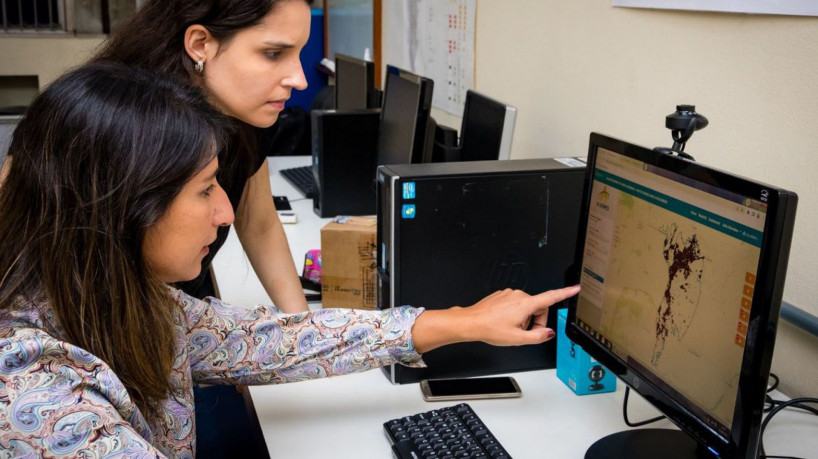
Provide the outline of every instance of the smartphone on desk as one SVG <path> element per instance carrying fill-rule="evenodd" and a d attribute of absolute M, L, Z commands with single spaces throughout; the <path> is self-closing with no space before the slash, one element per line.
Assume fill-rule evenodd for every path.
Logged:
<path fill-rule="evenodd" d="M 277 211 L 288 211 L 292 210 L 291 205 L 287 196 L 273 196 L 274 203 Z"/>
<path fill-rule="evenodd" d="M 422 380 L 420 385 L 424 400 L 429 401 L 443 401 L 502 398 L 512 398 L 521 397 L 521 391 L 516 381 L 513 377 L 504 376 L 502 377 L 468 378 Z"/>
<path fill-rule="evenodd" d="M 292 209 L 290 202 L 286 196 L 273 196 L 274 203 L 281 222 L 284 223 L 297 223 L 297 217 L 295 213 Z"/>

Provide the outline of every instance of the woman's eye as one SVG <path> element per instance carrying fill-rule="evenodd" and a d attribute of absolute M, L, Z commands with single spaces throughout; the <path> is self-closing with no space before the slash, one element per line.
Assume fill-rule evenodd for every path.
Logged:
<path fill-rule="evenodd" d="M 210 196 L 212 192 L 215 188 L 215 185 L 209 185 L 203 192 L 204 195 L 208 197 Z"/>
<path fill-rule="evenodd" d="M 282 52 L 280 51 L 269 51 L 265 53 L 268 58 L 272 60 L 278 59 L 282 54 Z"/>

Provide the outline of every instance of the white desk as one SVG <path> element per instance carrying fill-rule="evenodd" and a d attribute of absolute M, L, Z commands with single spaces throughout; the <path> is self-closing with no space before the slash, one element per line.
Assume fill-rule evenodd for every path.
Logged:
<path fill-rule="evenodd" d="M 379 458 L 390 457 L 390 448 L 382 427 L 383 422 L 400 417 L 454 404 L 459 402 L 426 402 L 422 400 L 418 384 L 392 386 L 379 369 L 364 373 L 285 385 L 250 387 L 250 393 L 264 437 L 272 458 L 321 458 L 338 457 Z M 590 445 L 598 439 L 612 433 L 628 429 L 622 419 L 624 385 L 618 381 L 617 392 L 584 396 L 576 396 L 556 377 L 555 369 L 511 374 L 521 386 L 523 395 L 520 399 L 476 400 L 468 402 L 513 458 L 582 458 Z M 818 421 L 814 416 L 786 410 L 777 415 L 767 428 L 765 446 L 768 454 L 787 455 L 815 459 L 818 455 L 818 441 L 815 437 Z M 629 419 L 633 422 L 656 416 L 658 412 L 632 391 L 629 403 Z M 673 428 L 673 424 L 664 420 L 645 427 Z"/>
<path fill-rule="evenodd" d="M 418 384 L 392 386 L 379 369 L 365 373 L 285 385 L 250 387 L 248 392 L 272 458 L 330 458 L 339 457 L 376 458 L 391 457 L 390 447 L 382 428 L 382 423 L 392 419 L 456 403 L 422 401 Z M 587 448 L 596 440 L 608 434 L 627 429 L 622 419 L 624 385 L 619 381 L 617 392 L 577 397 L 557 378 L 554 369 L 513 374 L 522 388 L 523 396 L 518 399 L 469 401 L 476 413 L 514 458 L 582 458 Z M 297 268 L 301 269 L 305 250 L 320 247 L 320 227 L 329 219 L 320 219 L 313 213 L 311 200 L 296 201 L 298 193 L 277 174 L 277 169 L 307 164 L 310 159 L 303 157 L 270 157 L 271 177 L 274 193 L 289 196 L 300 223 L 285 226 Z M 239 306 L 270 301 L 254 274 L 233 232 L 214 261 L 214 269 L 223 299 Z M 768 427 L 764 438 L 768 454 L 818 458 L 818 421 L 815 417 L 792 410 L 785 410 L 777 415 Z M 629 418 L 636 421 L 656 416 L 658 412 L 633 392 L 629 405 Z M 672 427 L 668 421 L 661 421 L 648 427 Z"/>
<path fill-rule="evenodd" d="M 310 158 L 305 156 L 268 157 L 273 195 L 287 196 L 298 219 L 297 223 L 283 225 L 289 244 L 292 256 L 298 273 L 302 274 L 305 254 L 310 249 L 320 249 L 320 228 L 332 219 L 320 218 L 314 213 L 312 199 L 307 199 L 278 173 L 279 169 L 301 166 L 310 164 Z M 261 303 L 271 303 L 270 299 L 254 272 L 237 236 L 235 230 L 232 228 L 224 245 L 215 257 L 212 265 L 221 298 L 237 305 L 251 305 Z"/>

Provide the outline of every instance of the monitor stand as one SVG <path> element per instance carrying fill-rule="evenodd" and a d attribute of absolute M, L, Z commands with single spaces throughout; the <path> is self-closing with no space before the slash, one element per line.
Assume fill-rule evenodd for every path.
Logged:
<path fill-rule="evenodd" d="M 585 459 L 611 459 L 615 458 L 644 459 L 652 458 L 675 459 L 710 459 L 718 457 L 703 450 L 698 443 L 682 431 L 667 429 L 634 429 L 611 434 L 595 442 L 586 452 Z"/>

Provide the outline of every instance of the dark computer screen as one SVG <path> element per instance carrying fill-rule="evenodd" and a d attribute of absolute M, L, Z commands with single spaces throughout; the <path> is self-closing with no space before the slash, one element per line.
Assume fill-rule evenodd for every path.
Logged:
<path fill-rule="evenodd" d="M 511 146 L 516 118 L 516 108 L 491 99 L 470 89 L 466 96 L 460 136 L 460 159 L 464 161 L 508 159 L 510 155 Z"/>
<path fill-rule="evenodd" d="M 796 194 L 681 159 L 592 133 L 590 145 L 577 254 L 579 262 L 576 278 L 583 288 L 569 314 L 568 336 L 643 396 L 685 432 L 653 430 L 678 433 L 679 446 L 665 444 L 661 447 L 710 451 L 712 457 L 755 457 L 797 200 Z M 618 450 L 611 442 L 638 431 L 627 431 L 605 438 L 590 448 L 588 458 L 597 448 Z M 662 457 L 661 449 L 643 457 Z M 634 441 L 646 448 L 646 442 Z"/>
<path fill-rule="evenodd" d="M 339 110 L 377 108 L 372 106 L 372 101 L 374 89 L 374 63 L 339 54 L 335 55 L 335 108 Z"/>
<path fill-rule="evenodd" d="M 387 72 L 381 114 L 381 122 L 378 146 L 378 165 L 399 164 L 407 164 L 412 163 L 421 104 L 422 78 L 406 72 L 401 73 Z"/>

